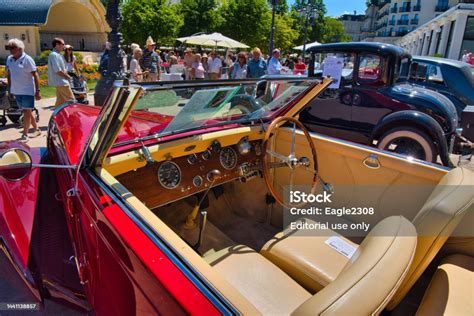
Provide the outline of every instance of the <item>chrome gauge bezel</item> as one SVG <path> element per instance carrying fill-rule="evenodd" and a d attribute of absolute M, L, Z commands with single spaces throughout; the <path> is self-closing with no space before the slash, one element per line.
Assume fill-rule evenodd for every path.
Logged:
<path fill-rule="evenodd" d="M 182 179 L 182 173 L 180 167 L 175 163 L 171 161 L 165 161 L 167 162 L 163 162 L 159 167 L 157 171 L 157 176 L 158 180 L 162 187 L 166 188 L 164 189 L 169 189 L 169 190 L 177 188 L 180 184 Z M 160 173 L 161 169 L 167 164 L 170 164 L 175 166 L 178 171 L 179 177 L 179 179 L 175 186 L 168 186 L 163 183 L 160 177 Z"/>
<path fill-rule="evenodd" d="M 198 161 L 198 157 L 197 155 L 193 153 L 194 154 L 189 155 L 187 158 L 187 162 L 191 165 L 193 165 L 197 163 Z M 194 159 L 194 162 L 192 162 L 192 159 Z"/>
<path fill-rule="evenodd" d="M 222 149 L 219 154 L 219 161 L 222 167 L 227 170 L 231 170 L 235 168 L 237 165 L 238 156 L 236 151 L 231 147 L 226 147 Z M 226 166 L 223 162 L 223 153 L 224 155 L 226 151 L 231 151 L 233 154 L 235 158 L 234 162 L 232 166 Z"/>
<path fill-rule="evenodd" d="M 210 159 L 212 155 L 211 151 L 208 149 L 204 151 L 201 155 L 202 159 L 206 161 Z M 209 154 L 208 155 L 208 156 L 206 159 L 205 153 Z"/>
<path fill-rule="evenodd" d="M 204 182 L 203 178 L 201 176 L 197 175 L 194 178 L 193 176 L 192 182 L 194 186 L 195 187 L 197 188 L 202 186 Z M 198 184 L 196 184 L 196 181 L 200 181 L 200 183 Z"/>

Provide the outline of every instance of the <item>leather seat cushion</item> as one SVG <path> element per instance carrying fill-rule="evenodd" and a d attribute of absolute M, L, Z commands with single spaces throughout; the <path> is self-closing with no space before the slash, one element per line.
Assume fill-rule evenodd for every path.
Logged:
<path fill-rule="evenodd" d="M 342 240 L 356 248 L 358 245 L 330 230 L 324 230 L 318 231 L 318 235 L 310 235 L 298 236 L 297 231 L 288 228 L 276 235 L 264 245 L 260 252 L 264 256 L 279 267 L 308 290 L 313 293 L 317 292 L 330 283 L 334 281 L 348 263 L 350 259 L 328 246 L 325 242 L 330 236 L 337 236 Z M 306 222 L 315 224 L 313 220 L 305 219 Z"/>
<path fill-rule="evenodd" d="M 303 288 L 276 266 L 261 255 L 253 250 L 245 246 L 239 245 L 226 248 L 220 251 L 205 256 L 204 259 L 247 299 L 264 315 L 288 315 L 304 302 L 312 296 Z"/>
<path fill-rule="evenodd" d="M 435 273 L 419 307 L 417 315 L 421 316 L 426 315 L 432 316 L 441 315 L 455 315 L 459 316 L 470 315 L 474 315 L 474 258 L 469 256 L 461 255 L 452 255 L 443 260 Z"/>

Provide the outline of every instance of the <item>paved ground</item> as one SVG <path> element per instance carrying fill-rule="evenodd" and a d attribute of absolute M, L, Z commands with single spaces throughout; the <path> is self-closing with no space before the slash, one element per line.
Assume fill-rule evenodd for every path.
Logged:
<path fill-rule="evenodd" d="M 47 128 L 50 116 L 54 109 L 55 98 L 48 98 L 37 101 L 36 106 L 38 108 L 40 115 L 39 127 L 42 131 L 42 135 L 36 138 L 32 138 L 28 140 L 27 144 L 31 147 L 37 147 L 46 146 L 46 140 Z M 0 141 L 11 140 L 19 139 L 21 136 L 22 128 L 17 124 L 12 123 L 8 118 L 7 123 L 4 127 L 0 126 Z M 89 102 L 93 103 L 93 94 L 88 94 Z M 3 114 L 3 110 L 1 113 L 0 114 Z"/>

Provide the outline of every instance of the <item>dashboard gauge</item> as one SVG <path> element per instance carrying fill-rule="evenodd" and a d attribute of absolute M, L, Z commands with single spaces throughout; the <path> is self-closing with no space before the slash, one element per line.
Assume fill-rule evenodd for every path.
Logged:
<path fill-rule="evenodd" d="M 197 164 L 198 158 L 196 154 L 192 154 L 187 157 L 187 161 L 190 165 L 194 165 L 196 162 Z"/>
<path fill-rule="evenodd" d="M 237 155 L 236 151 L 232 148 L 231 147 L 227 147 L 223 149 L 222 149 L 220 153 L 219 158 L 221 164 L 225 169 L 230 170 L 234 168 L 237 164 Z"/>
<path fill-rule="evenodd" d="M 172 189 L 176 188 L 179 184 L 181 180 L 181 172 L 178 166 L 178 165 L 173 162 L 169 161 L 162 163 L 158 169 L 158 178 L 159 182 L 164 188 L 168 189 Z"/>
<path fill-rule="evenodd" d="M 219 141 L 218 140 L 214 140 L 211 145 L 210 149 L 215 152 L 219 152 L 221 149 L 221 145 Z"/>
<path fill-rule="evenodd" d="M 202 158 L 203 160 L 207 160 L 210 159 L 211 155 L 211 151 L 209 150 L 207 150 L 202 153 Z"/>
<path fill-rule="evenodd" d="M 203 183 L 203 178 L 201 176 L 197 175 L 193 178 L 192 182 L 195 187 L 200 187 Z"/>
<path fill-rule="evenodd" d="M 262 153 L 261 143 L 259 142 L 258 141 L 255 145 L 255 152 L 257 156 L 260 156 Z"/>
<path fill-rule="evenodd" d="M 249 154 L 251 150 L 251 146 L 248 140 L 248 138 L 244 137 L 246 138 L 242 138 L 237 145 L 237 147 L 239 154 L 244 155 Z"/>

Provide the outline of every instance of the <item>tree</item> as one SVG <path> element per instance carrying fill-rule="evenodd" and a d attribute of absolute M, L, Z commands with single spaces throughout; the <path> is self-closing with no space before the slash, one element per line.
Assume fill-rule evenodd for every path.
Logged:
<path fill-rule="evenodd" d="M 122 9 L 124 19 L 120 29 L 124 36 L 125 42 L 130 43 L 134 42 L 143 46 L 148 36 L 152 36 L 155 41 L 161 45 L 170 45 L 174 44 L 179 30 L 183 23 L 182 16 L 177 13 L 176 5 L 168 5 L 168 0 L 129 0 L 123 4 Z"/>
<path fill-rule="evenodd" d="M 322 32 L 323 36 L 322 37 L 322 43 L 343 42 L 351 41 L 352 38 L 346 33 L 343 23 L 335 18 L 329 17 L 324 17 L 324 28 Z"/>
<path fill-rule="evenodd" d="M 296 41 L 299 36 L 298 30 L 291 27 L 295 24 L 293 17 L 288 14 L 277 14 L 275 20 L 275 47 L 284 50 L 291 50 L 295 45 Z"/>
<path fill-rule="evenodd" d="M 264 50 L 268 45 L 268 41 L 271 22 L 271 11 L 265 0 L 227 0 L 220 9 L 220 13 L 223 19 L 223 22 L 221 28 L 223 34 L 253 47 L 257 46 Z"/>
<path fill-rule="evenodd" d="M 305 39 L 307 43 L 316 41 L 321 42 L 323 37 L 324 23 L 324 17 L 326 13 L 326 8 L 322 0 L 296 0 L 294 4 L 290 13 L 293 18 L 294 18 L 295 22 L 293 26 L 294 29 L 298 30 L 299 35 L 296 41 L 298 43 L 303 44 Z M 304 38 L 305 33 L 304 30 L 305 25 L 307 16 L 306 16 L 308 8 L 312 8 L 309 13 L 308 25 L 306 39 Z"/>
<path fill-rule="evenodd" d="M 216 30 L 223 21 L 217 6 L 217 0 L 181 0 L 177 8 L 183 19 L 183 24 L 179 31 L 179 36 L 188 36 L 200 32 L 211 32 Z"/>

